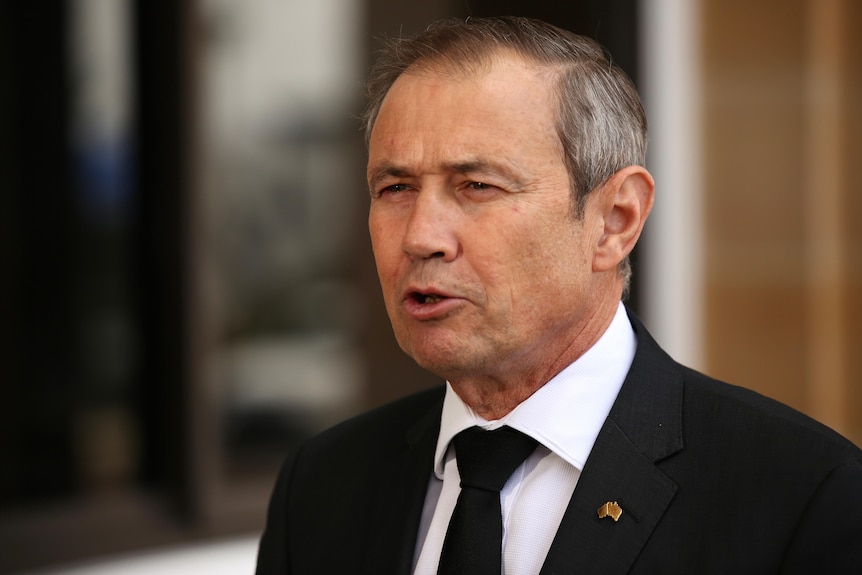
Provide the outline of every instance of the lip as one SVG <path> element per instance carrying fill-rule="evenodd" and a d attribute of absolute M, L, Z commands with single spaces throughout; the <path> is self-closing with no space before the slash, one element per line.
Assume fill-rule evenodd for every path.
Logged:
<path fill-rule="evenodd" d="M 416 288 L 412 287 L 405 290 L 402 300 L 403 307 L 409 316 L 420 321 L 428 321 L 443 318 L 463 303 L 464 299 L 433 287 L 423 288 Z M 433 301 L 422 301 L 422 297 L 431 297 Z"/>

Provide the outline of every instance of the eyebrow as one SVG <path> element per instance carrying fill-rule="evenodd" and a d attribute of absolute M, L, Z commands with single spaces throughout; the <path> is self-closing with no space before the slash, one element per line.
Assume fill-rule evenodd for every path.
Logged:
<path fill-rule="evenodd" d="M 379 181 L 387 177 L 391 177 L 400 178 L 412 176 L 412 173 L 409 169 L 397 166 L 393 164 L 385 163 L 374 168 L 370 173 L 368 180 L 369 187 L 373 189 Z"/>
<path fill-rule="evenodd" d="M 523 184 L 521 178 L 515 176 L 512 169 L 504 163 L 477 158 L 443 163 L 442 167 L 443 171 L 465 175 L 486 173 L 498 175 L 506 179 L 509 184 L 516 188 L 521 188 Z M 382 179 L 389 177 L 401 178 L 406 177 L 411 177 L 415 174 L 411 169 L 393 164 L 383 163 L 372 170 L 368 179 L 369 185 L 372 189 Z"/>

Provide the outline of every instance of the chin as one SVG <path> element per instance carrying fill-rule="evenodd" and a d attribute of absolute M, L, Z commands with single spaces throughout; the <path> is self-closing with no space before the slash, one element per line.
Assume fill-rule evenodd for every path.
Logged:
<path fill-rule="evenodd" d="M 451 329 L 432 328 L 428 330 L 426 325 L 426 330 L 405 330 L 395 336 L 402 350 L 424 369 L 446 379 L 450 379 L 467 374 L 482 373 L 499 358 L 493 349 L 487 349 L 487 343 L 475 338 L 464 338 Z"/>
<path fill-rule="evenodd" d="M 436 346 L 430 349 L 425 346 L 415 346 L 405 352 L 422 368 L 442 377 L 447 377 L 449 373 L 456 369 L 460 362 L 456 355 L 450 351 L 442 350 Z"/>
<path fill-rule="evenodd" d="M 433 353 L 427 350 L 423 353 L 409 354 L 420 367 L 444 379 L 451 381 L 486 372 L 489 362 L 477 357 L 474 353 L 467 356 L 461 350 L 445 352 L 437 350 Z"/>

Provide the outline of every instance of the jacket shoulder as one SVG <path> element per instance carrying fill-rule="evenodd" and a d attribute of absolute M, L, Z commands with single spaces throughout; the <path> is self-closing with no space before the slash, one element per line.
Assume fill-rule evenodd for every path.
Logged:
<path fill-rule="evenodd" d="M 789 406 L 750 389 L 716 379 L 676 362 L 655 341 L 637 317 L 630 313 L 630 318 L 638 338 L 638 348 L 630 373 L 631 385 L 624 385 L 618 412 L 628 419 L 648 418 L 649 410 L 658 405 L 663 414 L 681 418 L 679 428 L 681 435 L 684 428 L 687 443 L 699 436 L 716 444 L 733 444 L 736 448 L 757 447 L 768 448 L 770 453 L 764 455 L 777 455 L 787 448 L 797 458 L 801 455 L 799 448 L 809 445 L 816 451 L 824 450 L 829 453 L 859 455 L 861 451 L 847 439 L 825 425 Z M 791 446 L 788 441 L 792 437 L 802 440 L 802 445 Z"/>
<path fill-rule="evenodd" d="M 355 474 L 370 473 L 380 464 L 384 464 L 430 434 L 436 435 L 439 425 L 445 388 L 441 386 L 416 393 L 352 417 L 302 442 L 287 459 L 285 466 L 292 468 L 294 475 L 315 478 L 323 471 Z"/>
<path fill-rule="evenodd" d="M 305 451 L 317 451 L 359 442 L 386 445 L 403 440 L 404 436 L 421 421 L 428 418 L 439 417 L 445 392 L 445 386 L 439 386 L 416 393 L 352 417 L 326 430 L 307 441 L 304 447 Z"/>
<path fill-rule="evenodd" d="M 784 439 L 777 444 L 787 446 L 798 456 L 800 447 L 810 445 L 818 450 L 826 450 L 835 454 L 844 453 L 858 456 L 862 453 L 851 441 L 817 420 L 783 403 L 747 388 L 721 381 L 684 366 L 678 366 L 684 378 L 687 411 L 692 414 L 698 413 L 708 422 L 719 423 L 709 416 L 719 417 L 724 435 L 744 434 L 750 442 L 758 443 L 759 438 Z M 788 441 L 791 436 L 803 441 L 802 445 L 791 446 Z M 695 425 L 694 415 L 688 418 L 690 425 Z"/>

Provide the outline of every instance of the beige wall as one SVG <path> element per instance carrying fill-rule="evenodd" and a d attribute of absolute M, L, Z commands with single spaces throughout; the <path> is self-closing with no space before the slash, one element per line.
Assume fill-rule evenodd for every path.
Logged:
<path fill-rule="evenodd" d="M 862 158 L 859 104 L 862 100 L 862 39 L 852 28 L 862 22 L 860 3 L 850 0 L 702 0 L 702 80 L 705 278 L 705 330 L 706 370 L 713 375 L 757 390 L 815 416 L 862 444 L 862 206 L 859 181 L 851 172 Z"/>

